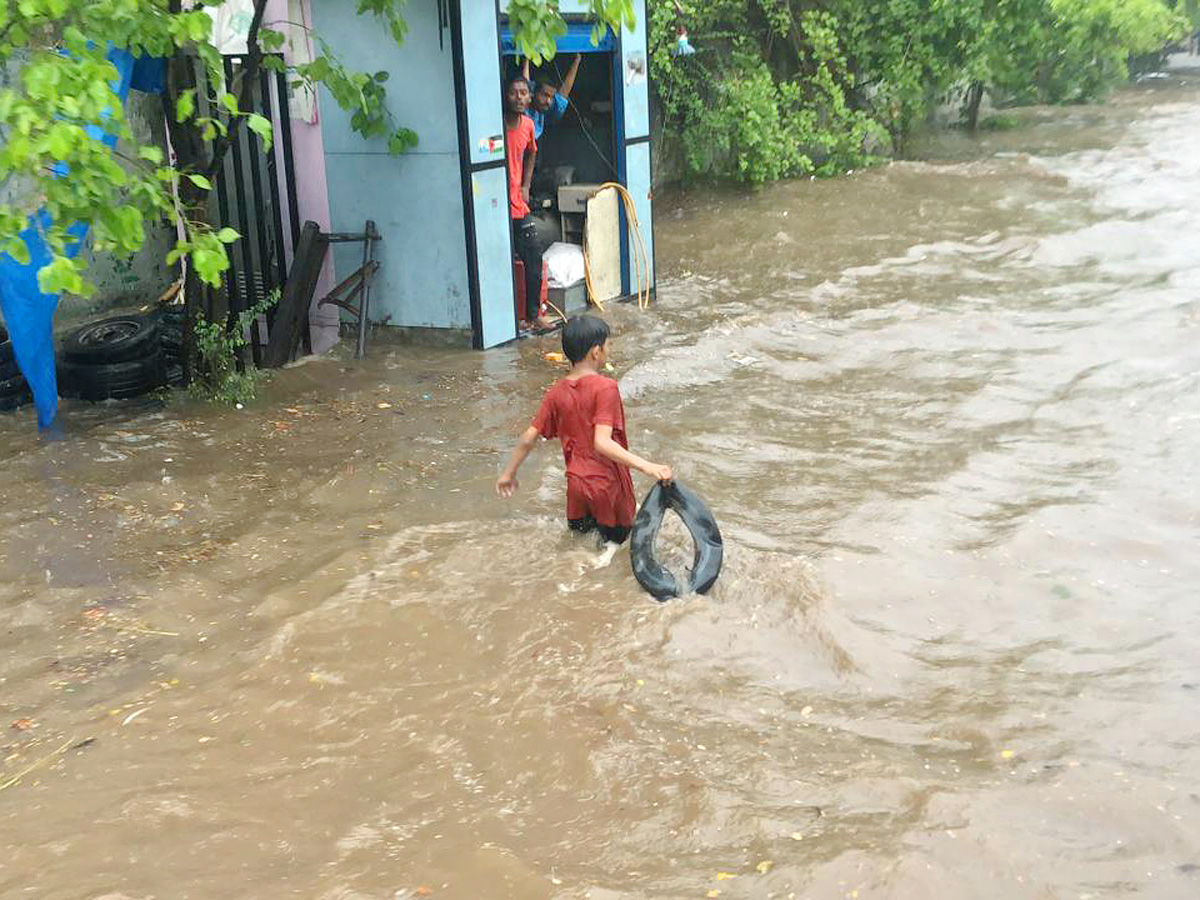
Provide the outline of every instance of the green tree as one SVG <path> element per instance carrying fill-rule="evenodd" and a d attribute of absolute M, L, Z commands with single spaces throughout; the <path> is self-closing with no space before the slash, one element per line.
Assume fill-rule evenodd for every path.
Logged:
<path fill-rule="evenodd" d="M 1156 52 L 1182 34 L 1182 18 L 1172 7 L 1196 9 L 1196 0 L 649 0 L 651 67 L 665 134 L 680 141 L 687 172 L 755 182 L 811 172 L 823 174 L 862 164 L 879 144 L 883 131 L 898 145 L 944 100 L 966 93 L 965 118 L 972 126 L 985 92 L 1002 103 L 1082 101 L 1098 97 L 1127 76 L 1130 57 Z M 676 32 L 685 26 L 695 54 L 676 53 Z"/>

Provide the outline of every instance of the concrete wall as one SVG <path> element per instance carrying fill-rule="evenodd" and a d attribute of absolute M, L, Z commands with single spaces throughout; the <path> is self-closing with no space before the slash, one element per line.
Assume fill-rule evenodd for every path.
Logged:
<path fill-rule="evenodd" d="M 389 153 L 384 139 L 363 140 L 350 126 L 350 118 L 323 88 L 320 96 L 329 202 L 333 231 L 361 232 L 366 219 L 374 219 L 382 238 L 377 252 L 381 265 L 371 297 L 371 319 L 396 326 L 466 329 L 471 328 L 462 185 L 460 170 L 450 28 L 439 28 L 436 0 L 413 0 L 403 8 L 409 31 L 402 47 L 368 15 L 358 16 L 356 0 L 322 0 L 313 10 L 317 33 L 351 66 L 388 71 L 387 99 L 395 123 L 417 131 L 419 145 L 398 158 Z M 361 243 L 335 248 L 335 267 L 343 278 L 361 265 Z"/>

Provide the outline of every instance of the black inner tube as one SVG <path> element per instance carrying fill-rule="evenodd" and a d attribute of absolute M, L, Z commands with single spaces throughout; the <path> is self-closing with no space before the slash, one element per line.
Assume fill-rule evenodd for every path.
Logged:
<path fill-rule="evenodd" d="M 723 542 L 716 522 L 706 505 L 695 493 L 676 481 L 666 485 L 658 483 L 648 493 L 637 514 L 631 534 L 631 561 L 634 575 L 643 588 L 657 600 L 661 601 L 687 593 L 705 594 L 717 580 L 723 561 Z M 659 563 L 655 556 L 655 541 L 667 510 L 674 510 L 680 517 L 690 533 L 695 545 L 694 561 L 686 592 L 681 592 L 675 575 Z"/>

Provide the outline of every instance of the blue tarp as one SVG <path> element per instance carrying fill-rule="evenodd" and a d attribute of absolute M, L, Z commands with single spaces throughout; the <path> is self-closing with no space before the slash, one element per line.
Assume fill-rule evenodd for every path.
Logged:
<path fill-rule="evenodd" d="M 53 222 L 44 208 L 30 217 L 29 228 L 22 233 L 30 253 L 30 263 L 22 265 L 7 254 L 0 254 L 0 308 L 11 339 L 17 364 L 33 392 L 39 428 L 49 428 L 56 416 L 58 400 L 54 352 L 53 320 L 58 301 L 58 295 L 42 293 L 38 287 L 37 272 L 51 261 L 51 255 L 42 236 Z M 140 89 L 152 91 L 162 89 L 163 61 L 144 58 L 138 61 L 126 50 L 111 48 L 106 56 L 118 71 L 118 80 L 112 86 L 123 104 L 133 83 Z M 89 227 L 88 222 L 75 222 L 67 231 L 73 239 L 66 251 L 73 258 L 82 247 Z M 87 134 L 110 147 L 115 147 L 117 137 L 90 125 Z M 61 163 L 55 170 L 56 177 L 69 177 L 69 169 Z"/>

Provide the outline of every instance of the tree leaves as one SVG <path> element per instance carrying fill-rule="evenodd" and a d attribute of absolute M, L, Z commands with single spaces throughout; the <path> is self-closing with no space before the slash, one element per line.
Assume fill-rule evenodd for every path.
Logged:
<path fill-rule="evenodd" d="M 196 93 L 194 89 L 186 89 L 180 93 L 176 101 L 176 122 L 181 123 L 188 121 L 195 114 L 195 95 Z"/>
<path fill-rule="evenodd" d="M 400 128 L 389 139 L 388 150 L 393 155 L 400 155 L 414 148 L 418 145 L 418 136 L 416 132 L 405 128 Z"/>
<path fill-rule="evenodd" d="M 934 105 L 974 82 L 984 83 L 1000 102 L 1075 101 L 1096 97 L 1126 77 L 1129 54 L 1157 51 L 1181 31 L 1180 18 L 1160 0 L 805 0 L 650 0 L 648 28 L 651 73 L 668 133 L 681 136 L 689 171 L 756 182 L 810 173 L 826 174 L 857 167 L 925 121 Z M 673 56 L 677 26 L 683 20 L 699 52 L 684 56 Z"/>
<path fill-rule="evenodd" d="M 247 124 L 251 131 L 260 138 L 263 144 L 264 150 L 268 150 L 271 148 L 273 139 L 273 129 L 270 120 L 256 113 L 251 113 L 247 118 Z"/>

